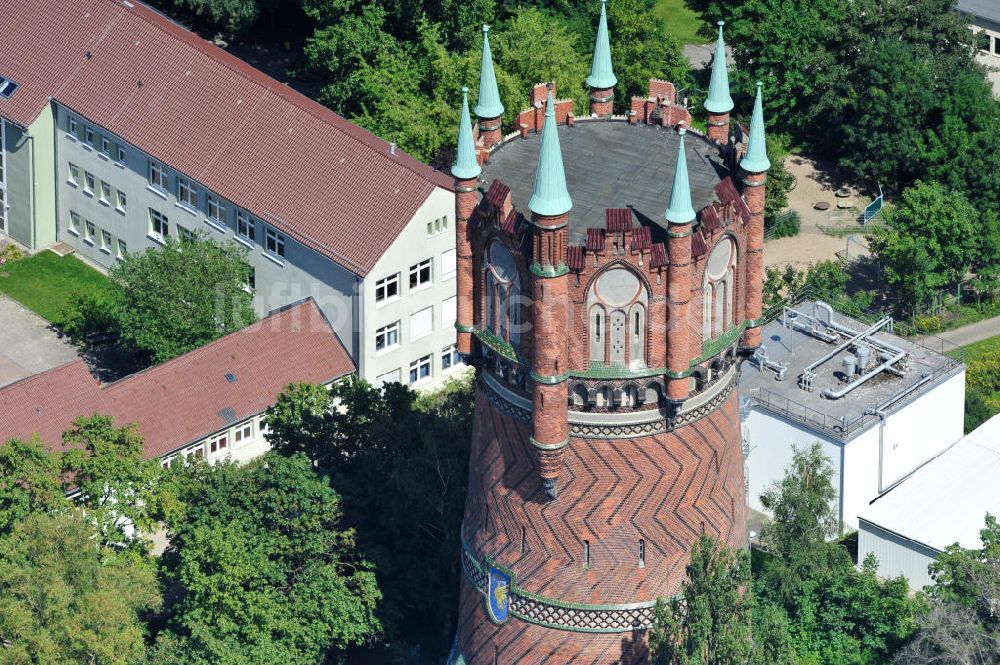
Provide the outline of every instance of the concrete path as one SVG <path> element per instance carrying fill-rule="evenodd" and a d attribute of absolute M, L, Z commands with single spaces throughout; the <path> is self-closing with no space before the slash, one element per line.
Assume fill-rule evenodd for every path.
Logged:
<path fill-rule="evenodd" d="M 68 338 L 61 338 L 51 328 L 48 322 L 5 295 L 0 295 L 0 386 L 7 385 L 24 377 L 44 371 L 71 361 L 78 357 L 77 348 L 69 342 Z"/>
<path fill-rule="evenodd" d="M 1000 316 L 991 318 L 937 334 L 936 336 L 958 346 L 964 346 L 996 336 L 1000 334 Z"/>

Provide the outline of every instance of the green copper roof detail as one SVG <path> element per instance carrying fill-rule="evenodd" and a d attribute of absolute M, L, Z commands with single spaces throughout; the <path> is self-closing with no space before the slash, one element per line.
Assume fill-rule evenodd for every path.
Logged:
<path fill-rule="evenodd" d="M 482 118 L 495 118 L 501 116 L 505 110 L 501 101 L 496 79 L 492 57 L 488 38 L 489 26 L 483 24 L 483 46 L 480 77 L 479 95 L 475 110 L 477 117 Z"/>
<path fill-rule="evenodd" d="M 537 214 L 547 216 L 557 216 L 568 212 L 572 207 L 572 201 L 568 193 L 558 132 L 551 87 L 548 93 L 545 116 L 535 180 L 534 190 L 528 204 L 529 209 Z"/>
<path fill-rule="evenodd" d="M 459 129 L 456 159 L 451 169 L 452 175 L 459 179 L 469 179 L 478 177 L 482 171 L 478 163 L 474 146 L 471 122 L 469 117 L 468 96 L 468 87 L 462 87 L 463 98 Z"/>
<path fill-rule="evenodd" d="M 771 165 L 766 153 L 765 134 L 762 106 L 762 83 L 758 80 L 756 96 L 750 127 L 747 151 L 740 163 L 741 168 L 748 173 L 762 173 L 767 171 Z"/>
<path fill-rule="evenodd" d="M 692 206 L 691 195 L 684 143 L 685 131 L 683 127 L 679 131 L 679 142 L 678 155 L 670 197 L 669 204 L 664 217 L 669 223 L 678 224 L 687 224 L 695 220 L 696 214 Z"/>
<path fill-rule="evenodd" d="M 732 110 L 734 105 L 730 92 L 725 46 L 723 36 L 723 29 L 724 21 L 718 21 L 719 30 L 707 99 L 704 103 L 704 107 L 711 113 L 726 113 Z"/>
<path fill-rule="evenodd" d="M 586 82 L 591 88 L 600 89 L 606 89 L 614 87 L 618 82 L 613 71 L 606 12 L 606 0 L 602 0 L 600 18 L 590 74 L 586 77 Z"/>

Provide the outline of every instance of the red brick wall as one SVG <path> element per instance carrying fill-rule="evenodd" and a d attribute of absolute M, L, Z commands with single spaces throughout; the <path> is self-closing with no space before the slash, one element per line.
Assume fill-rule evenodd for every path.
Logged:
<path fill-rule="evenodd" d="M 468 221 L 478 202 L 478 194 L 476 190 L 477 179 L 456 181 L 456 242 L 457 274 L 456 278 L 457 312 L 456 322 L 460 325 L 469 326 L 473 325 L 473 274 L 472 245 L 468 230 Z M 459 332 L 457 338 L 457 346 L 460 353 L 471 354 L 471 333 Z"/>
<path fill-rule="evenodd" d="M 746 184 L 756 184 L 760 186 L 748 186 L 744 188 L 743 196 L 751 212 L 750 220 L 747 226 L 747 241 L 746 258 L 747 262 L 746 315 L 747 319 L 759 319 L 762 315 L 762 288 L 764 275 L 763 248 L 765 189 L 766 173 L 746 174 L 745 179 Z M 749 348 L 760 345 L 760 327 L 748 329 L 744 339 L 744 345 Z"/>
<path fill-rule="evenodd" d="M 480 560 L 487 555 L 513 571 L 518 587 L 557 600 L 593 604 L 641 602 L 675 594 L 684 576 L 690 545 L 704 531 L 736 547 L 746 543 L 742 454 L 736 390 L 713 414 L 669 434 L 613 440 L 573 439 L 564 450 L 558 500 L 545 500 L 535 458 L 528 440 L 528 424 L 500 413 L 478 389 L 464 530 L 470 548 Z M 500 649 L 501 663 L 560 663 L 583 657 L 586 662 L 610 662 L 621 655 L 621 642 L 643 637 L 623 634 L 597 635 L 542 628 L 512 617 L 503 627 L 492 624 L 483 613 L 484 598 L 463 580 L 459 620 L 458 644 L 468 662 L 491 665 L 495 649 Z M 589 540 L 591 567 L 583 569 L 583 540 Z M 645 566 L 638 567 L 638 540 L 645 540 Z M 631 651 L 624 663 L 643 662 L 640 648 L 638 658 Z M 521 551 L 522 526 L 527 547 Z"/>

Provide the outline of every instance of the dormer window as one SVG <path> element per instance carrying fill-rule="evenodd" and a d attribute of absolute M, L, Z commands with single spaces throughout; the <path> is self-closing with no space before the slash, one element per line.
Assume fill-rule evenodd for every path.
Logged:
<path fill-rule="evenodd" d="M 703 279 L 703 302 L 702 315 L 703 341 L 714 339 L 734 325 L 734 299 L 736 256 L 735 245 L 731 239 L 726 236 L 713 249 L 708 258 Z"/>
<path fill-rule="evenodd" d="M 647 289 L 635 273 L 624 267 L 614 267 L 602 273 L 595 281 L 588 294 L 588 307 L 590 362 L 639 367 L 645 366 L 645 357 L 647 330 L 646 324 L 648 301 Z"/>
<path fill-rule="evenodd" d="M 495 241 L 489 245 L 486 254 L 485 281 L 486 307 L 484 326 L 515 349 L 519 347 L 521 316 L 520 280 L 513 255 L 502 243 Z"/>

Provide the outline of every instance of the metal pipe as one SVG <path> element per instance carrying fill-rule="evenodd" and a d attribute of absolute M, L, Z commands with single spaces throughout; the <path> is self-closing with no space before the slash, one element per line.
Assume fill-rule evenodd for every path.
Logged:
<path fill-rule="evenodd" d="M 838 346 L 833 350 L 803 369 L 803 373 L 811 371 L 829 360 L 859 340 L 869 335 L 873 334 L 892 321 L 891 317 L 885 317 L 868 330 L 855 333 L 854 336 Z"/>
<path fill-rule="evenodd" d="M 879 442 L 878 483 L 878 491 L 879 495 L 893 488 L 905 479 L 909 474 L 903 476 L 895 481 L 888 487 L 884 487 L 883 481 L 884 439 L 884 435 L 885 421 L 887 417 L 886 409 L 907 395 L 933 379 L 933 374 L 928 374 L 903 391 L 888 400 L 874 409 L 864 412 L 867 414 L 872 414 L 880 416 Z M 924 464 L 921 464 L 914 468 L 920 468 Z"/>
<path fill-rule="evenodd" d="M 900 350 L 900 352 L 887 361 L 880 365 L 875 369 L 863 375 L 851 383 L 837 391 L 827 388 L 823 393 L 824 397 L 831 399 L 839 399 L 860 385 L 902 359 L 906 355 L 905 351 Z"/>

